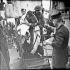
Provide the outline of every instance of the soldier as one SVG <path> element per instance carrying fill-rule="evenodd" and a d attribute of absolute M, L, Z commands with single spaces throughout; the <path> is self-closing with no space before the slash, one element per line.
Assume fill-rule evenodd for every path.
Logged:
<path fill-rule="evenodd" d="M 37 23 L 38 26 L 39 24 L 41 38 L 40 40 L 41 44 L 43 40 L 44 40 L 43 35 L 43 27 L 45 22 L 44 21 L 43 14 L 41 13 L 42 9 L 40 6 L 37 6 L 33 9 L 36 10 L 32 13 L 36 16 L 38 22 Z M 44 55 L 44 51 L 42 46 L 38 45 L 38 47 L 35 53 L 35 51 L 30 52 L 36 55 L 38 55 L 39 52 L 42 56 Z M 32 30 L 32 29 L 31 28 L 31 30 Z"/>
<path fill-rule="evenodd" d="M 33 9 L 36 11 L 33 12 L 36 17 L 38 21 L 38 24 L 40 28 L 40 32 L 41 38 L 41 43 L 43 40 L 43 27 L 45 22 L 44 21 L 43 14 L 41 13 L 42 9 L 40 6 L 37 6 Z"/>
<path fill-rule="evenodd" d="M 29 51 L 30 52 L 33 47 L 33 28 L 35 24 L 36 26 L 37 21 L 34 15 L 33 16 L 33 12 L 30 10 L 29 10 L 26 15 L 25 19 L 28 21 L 29 29 L 28 29 L 30 33 L 30 39 L 31 37 L 30 44 L 26 42 L 28 41 L 25 39 L 25 41 L 23 45 L 25 46 L 23 48 L 27 50 L 27 53 Z M 28 35 L 28 33 L 26 33 L 26 38 Z M 32 27 L 32 31 L 31 29 Z"/>

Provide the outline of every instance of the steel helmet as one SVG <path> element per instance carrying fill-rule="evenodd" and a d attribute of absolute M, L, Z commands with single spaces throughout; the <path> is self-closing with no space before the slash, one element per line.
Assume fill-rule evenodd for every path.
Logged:
<path fill-rule="evenodd" d="M 33 9 L 36 10 L 41 10 L 41 6 L 37 6 Z"/>

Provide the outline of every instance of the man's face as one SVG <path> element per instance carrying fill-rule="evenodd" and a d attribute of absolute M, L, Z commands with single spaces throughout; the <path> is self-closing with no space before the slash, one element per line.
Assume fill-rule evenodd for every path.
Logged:
<path fill-rule="evenodd" d="M 56 28 L 57 24 L 57 19 L 53 19 L 53 24 Z"/>
<path fill-rule="evenodd" d="M 40 11 L 38 10 L 36 10 L 37 15 Z"/>
<path fill-rule="evenodd" d="M 27 11 L 22 11 L 22 15 L 24 15 L 26 12 Z"/>

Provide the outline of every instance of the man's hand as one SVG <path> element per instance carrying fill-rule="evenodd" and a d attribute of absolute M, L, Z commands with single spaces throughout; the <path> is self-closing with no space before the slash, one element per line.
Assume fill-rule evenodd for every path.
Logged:
<path fill-rule="evenodd" d="M 51 45 L 53 43 L 51 41 L 47 40 L 46 39 L 43 43 L 43 45 Z"/>
<path fill-rule="evenodd" d="M 23 37 L 21 41 L 21 44 L 23 44 L 25 40 L 25 37 Z"/>
<path fill-rule="evenodd" d="M 34 53 L 37 51 L 33 49 L 33 51 L 32 49 L 30 53 L 34 54 Z"/>
<path fill-rule="evenodd" d="M 51 37 L 55 36 L 54 35 L 53 31 L 51 34 Z"/>

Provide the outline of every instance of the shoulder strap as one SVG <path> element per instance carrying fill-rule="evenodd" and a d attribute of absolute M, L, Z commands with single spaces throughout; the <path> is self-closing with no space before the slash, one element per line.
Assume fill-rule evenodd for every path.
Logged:
<path fill-rule="evenodd" d="M 36 16 L 34 15 L 36 14 L 33 14 L 37 21 L 38 23 L 38 20 Z"/>

